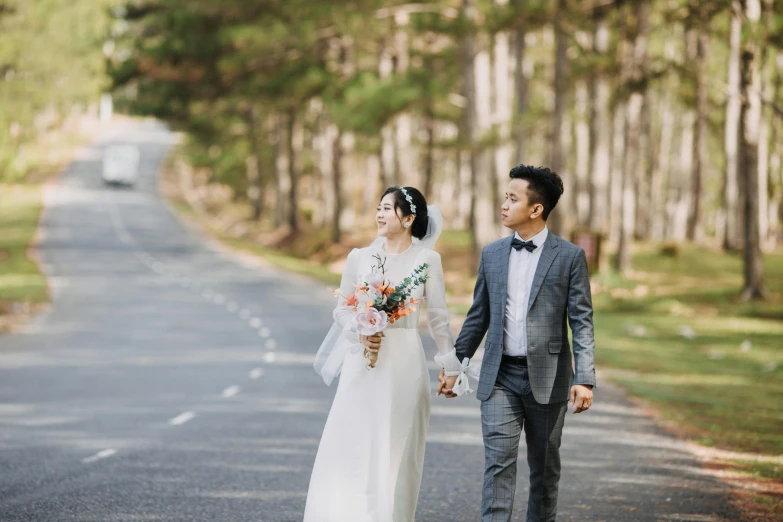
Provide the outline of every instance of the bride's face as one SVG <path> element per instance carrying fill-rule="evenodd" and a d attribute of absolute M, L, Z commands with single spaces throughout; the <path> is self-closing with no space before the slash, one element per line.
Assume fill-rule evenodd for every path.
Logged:
<path fill-rule="evenodd" d="M 413 216 L 408 216 L 404 218 L 399 210 L 395 211 L 394 204 L 394 194 L 390 193 L 383 197 L 377 208 L 376 221 L 378 229 L 378 235 L 387 237 L 403 233 L 409 233 L 410 228 L 404 228 L 404 223 L 409 223 L 413 221 Z"/>

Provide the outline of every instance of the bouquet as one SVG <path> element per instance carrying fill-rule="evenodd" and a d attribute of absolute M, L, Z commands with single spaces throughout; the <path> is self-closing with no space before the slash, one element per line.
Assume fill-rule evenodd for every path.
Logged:
<path fill-rule="evenodd" d="M 415 311 L 418 301 L 410 295 L 414 288 L 427 282 L 428 276 L 425 272 L 429 266 L 426 262 L 418 266 L 411 275 L 407 277 L 395 286 L 385 277 L 385 261 L 377 254 L 373 257 L 378 261 L 378 265 L 372 267 L 371 273 L 363 276 L 355 286 L 356 292 L 342 297 L 338 290 L 334 292 L 345 299 L 342 305 L 352 307 L 354 315 L 353 319 L 358 335 L 371 336 L 385 330 L 387 326 Z M 379 353 L 369 351 L 365 348 L 364 355 L 367 360 L 367 369 L 375 368 Z"/>

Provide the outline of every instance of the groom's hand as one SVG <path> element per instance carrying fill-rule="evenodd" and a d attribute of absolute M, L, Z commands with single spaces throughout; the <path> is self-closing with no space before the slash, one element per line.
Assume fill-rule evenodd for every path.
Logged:
<path fill-rule="evenodd" d="M 438 378 L 439 384 L 437 390 L 437 395 L 444 394 L 448 398 L 453 398 L 458 396 L 452 391 L 458 377 L 458 376 L 447 377 L 445 374 L 445 370 L 441 370 Z"/>
<path fill-rule="evenodd" d="M 570 392 L 569 406 L 574 406 L 574 409 L 573 413 L 576 414 L 587 410 L 592 406 L 593 396 L 592 387 L 588 385 L 572 385 Z"/>

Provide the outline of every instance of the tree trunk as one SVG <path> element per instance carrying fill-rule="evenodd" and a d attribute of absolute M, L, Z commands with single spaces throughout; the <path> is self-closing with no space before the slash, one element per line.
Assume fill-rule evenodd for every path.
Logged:
<path fill-rule="evenodd" d="M 783 241 L 783 142 L 783 121 L 778 117 L 773 118 L 771 143 L 773 148 L 770 163 L 770 177 L 777 173 L 777 187 L 771 195 L 770 210 L 770 217 L 773 222 L 770 232 L 770 250 L 774 249 L 779 242 Z M 781 100 L 781 86 L 783 82 L 783 50 L 778 50 L 775 61 L 775 76 L 772 100 Z"/>
<path fill-rule="evenodd" d="M 761 98 L 761 84 L 759 65 L 760 58 L 759 39 L 759 22 L 761 11 L 759 0 L 743 0 L 746 27 L 744 31 L 746 38 L 741 57 L 741 86 L 742 100 L 741 111 L 740 172 L 745 189 L 744 214 L 744 245 L 745 283 L 741 296 L 742 300 L 754 300 L 764 298 L 764 275 L 760 242 L 758 203 L 760 199 L 758 173 L 759 130 L 762 115 Z"/>
<path fill-rule="evenodd" d="M 590 227 L 596 231 L 608 232 L 609 206 L 609 198 L 608 189 L 610 170 L 610 150 L 611 122 L 609 108 L 609 100 L 610 92 L 609 83 L 603 70 L 591 73 L 589 80 L 589 102 L 590 106 L 589 125 L 590 204 L 589 202 Z M 594 55 L 600 59 L 604 59 L 609 47 L 609 31 L 607 21 L 607 10 L 603 7 L 596 7 L 593 14 L 594 22 L 592 41 Z"/>
<path fill-rule="evenodd" d="M 589 121 L 589 93 L 587 84 L 583 81 L 578 81 L 576 87 L 575 114 L 573 122 L 575 141 L 575 152 L 576 160 L 574 172 L 575 176 L 575 182 L 572 190 L 575 190 L 577 224 L 580 228 L 588 225 L 589 221 L 590 189 L 588 180 L 590 161 L 590 145 L 589 136 L 590 132 Z"/>
<path fill-rule="evenodd" d="M 554 83 L 553 87 L 554 93 L 554 106 L 551 119 L 550 140 L 551 145 L 549 157 L 549 168 L 561 176 L 566 188 L 573 191 L 573 187 L 568 184 L 568 177 L 564 171 L 565 161 L 563 146 L 564 114 L 567 104 L 567 86 L 566 81 L 568 70 L 568 36 L 565 31 L 563 19 L 568 11 L 568 0 L 558 0 L 558 15 L 555 21 L 555 58 Z M 555 234 L 562 235 L 566 232 L 569 209 L 562 208 L 557 208 L 549 215 L 548 224 L 549 229 Z"/>
<path fill-rule="evenodd" d="M 527 78 L 524 70 L 526 42 L 525 41 L 526 33 L 522 15 L 524 8 L 524 0 L 514 0 L 514 7 L 516 16 L 515 45 L 515 58 L 516 62 L 515 69 L 516 108 L 514 122 L 514 133 L 516 141 L 515 159 L 515 163 L 518 164 L 525 162 L 525 133 L 524 118 L 527 107 Z"/>
<path fill-rule="evenodd" d="M 758 171 L 759 185 L 758 190 L 759 196 L 758 203 L 760 238 L 762 251 L 767 250 L 769 243 L 772 215 L 770 211 L 770 167 L 769 163 L 770 157 L 770 111 L 762 104 L 759 133 L 759 162 Z M 760 88 L 764 100 L 773 100 L 772 64 L 770 58 L 773 54 L 770 45 L 761 46 L 759 61 L 759 66 L 761 70 Z M 774 15 L 773 10 L 772 0 L 763 0 L 763 8 L 761 34 L 762 41 L 766 41 Z"/>
<path fill-rule="evenodd" d="M 631 91 L 627 105 L 626 120 L 626 134 L 625 157 L 622 181 L 622 221 L 615 268 L 622 273 L 627 273 L 631 267 L 631 244 L 635 227 L 636 201 L 635 177 L 638 176 L 640 144 L 640 116 L 644 99 L 647 65 L 647 45 L 648 23 L 650 7 L 649 0 L 640 0 L 637 4 L 633 22 L 634 32 L 633 43 L 629 58 L 627 84 Z"/>
<path fill-rule="evenodd" d="M 667 229 L 666 208 L 668 199 L 664 196 L 668 193 L 671 177 L 675 127 L 675 120 L 673 94 L 679 90 L 679 82 L 677 76 L 671 76 L 664 86 L 662 97 L 660 102 L 661 126 L 658 156 L 651 183 L 651 194 L 648 212 L 648 219 L 651 224 L 651 239 L 655 241 L 662 241 L 666 234 Z M 665 54 L 668 59 L 672 60 L 676 52 L 674 38 L 666 42 Z"/>
<path fill-rule="evenodd" d="M 284 126 L 282 122 L 283 114 L 277 114 L 273 117 L 274 121 L 274 135 L 275 137 L 273 149 L 275 176 L 275 208 L 274 225 L 276 229 L 282 226 L 285 220 L 285 201 L 283 187 L 283 176 L 286 169 L 286 158 L 282 151 L 285 139 L 284 134 Z"/>
<path fill-rule="evenodd" d="M 492 203 L 491 213 L 493 217 L 494 229 L 494 239 L 506 233 L 500 217 L 500 208 L 503 203 L 503 196 L 509 179 L 508 175 L 513 165 L 514 151 L 512 126 L 513 120 L 512 108 L 514 103 L 514 78 L 511 71 L 511 37 L 507 32 L 503 31 L 494 35 L 492 68 L 493 86 L 493 122 L 497 127 L 498 142 L 492 158 L 493 167 L 489 174 L 494 181 L 490 188 L 492 195 L 491 199 Z M 508 0 L 495 0 L 496 5 L 503 5 L 508 4 Z"/>
<path fill-rule="evenodd" d="M 342 170 L 341 166 L 343 153 L 342 144 L 342 132 L 338 129 L 331 144 L 332 150 L 332 165 L 331 167 L 332 173 L 334 209 L 332 217 L 332 243 L 339 243 L 341 239 L 341 229 L 340 224 L 341 212 L 343 204 L 342 197 Z"/>
<path fill-rule="evenodd" d="M 707 53 L 709 21 L 704 19 L 699 12 L 699 26 L 693 42 L 689 41 L 689 46 L 694 45 L 692 65 L 695 69 L 696 77 L 696 116 L 694 129 L 693 158 L 691 188 L 691 199 L 687 230 L 687 240 L 692 241 L 697 241 L 701 239 L 700 221 L 701 217 L 701 204 L 703 197 L 702 183 L 703 167 L 706 162 L 706 142 L 708 110 L 707 89 L 705 74 L 705 68 L 707 59 Z"/>
<path fill-rule="evenodd" d="M 610 241 L 615 244 L 619 243 L 620 234 L 622 202 L 622 185 L 625 151 L 626 117 L 626 101 L 620 100 L 615 107 L 613 116 L 612 131 L 612 152 L 611 179 L 609 187 L 609 224 Z"/>
<path fill-rule="evenodd" d="M 287 143 L 288 171 L 290 183 L 289 198 L 289 210 L 288 223 L 291 235 L 297 233 L 299 225 L 298 220 L 298 212 L 297 189 L 298 185 L 297 172 L 295 160 L 295 154 L 294 135 L 296 119 L 296 108 L 290 107 L 287 114 L 287 133 L 286 137 Z"/>
<path fill-rule="evenodd" d="M 426 135 L 427 136 L 424 160 L 424 195 L 428 198 L 432 197 L 434 171 L 435 119 L 429 106 L 425 117 Z"/>
<path fill-rule="evenodd" d="M 726 109 L 725 140 L 724 144 L 726 169 L 724 183 L 725 210 L 726 214 L 723 247 L 727 250 L 735 251 L 739 249 L 739 245 L 741 217 L 738 176 L 739 159 L 738 154 L 741 105 L 740 80 L 741 65 L 740 60 L 741 35 L 742 31 L 742 13 L 738 11 L 737 1 L 733 3 L 729 40 L 730 48 L 728 66 L 728 95 Z"/>
<path fill-rule="evenodd" d="M 251 153 L 247 160 L 249 189 L 248 194 L 252 208 L 252 218 L 255 222 L 260 220 L 264 210 L 264 186 L 262 174 L 262 153 L 259 136 L 257 116 L 255 107 L 250 107 L 245 114 L 248 127 L 248 137 Z"/>
<path fill-rule="evenodd" d="M 476 107 L 475 84 L 474 24 L 475 10 L 472 0 L 463 0 L 461 14 L 470 25 L 461 42 L 461 54 L 463 78 L 463 93 L 465 104 L 460 132 L 460 141 L 467 147 L 469 172 L 469 195 L 470 199 L 469 208 L 468 225 L 471 238 L 471 245 L 476 260 L 481 250 L 478 241 L 478 227 L 476 211 L 478 193 L 478 160 L 473 139 L 473 133 L 476 123 Z"/>

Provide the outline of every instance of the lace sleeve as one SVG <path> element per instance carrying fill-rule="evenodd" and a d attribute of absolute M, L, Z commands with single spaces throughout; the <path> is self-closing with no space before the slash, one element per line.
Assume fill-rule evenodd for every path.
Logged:
<path fill-rule="evenodd" d="M 348 256 L 341 280 L 340 291 L 336 306 L 333 312 L 334 323 L 327 334 L 319 349 L 314 362 L 314 369 L 323 379 L 326 385 L 330 385 L 334 378 L 339 375 L 345 358 L 347 354 L 361 350 L 354 324 L 352 307 L 343 304 L 347 296 L 355 291 L 354 285 L 357 279 L 360 266 L 360 251 L 354 248 Z"/>
<path fill-rule="evenodd" d="M 430 266 L 428 270 L 428 279 L 425 285 L 425 293 L 427 313 L 427 320 L 429 331 L 436 344 L 438 352 L 434 359 L 446 370 L 448 375 L 458 375 L 461 369 L 454 347 L 454 341 L 450 326 L 450 319 L 446 304 L 444 275 L 440 255 L 433 251 L 428 257 L 428 262 Z"/>
<path fill-rule="evenodd" d="M 356 292 L 355 286 L 357 282 L 359 266 L 360 253 L 358 249 L 353 249 L 348 255 L 341 279 L 338 298 L 336 307 L 333 312 L 333 318 L 336 324 L 342 329 L 344 337 L 351 342 L 359 342 L 358 336 L 355 325 L 353 321 L 354 313 L 352 307 L 343 304 L 348 296 Z"/>

